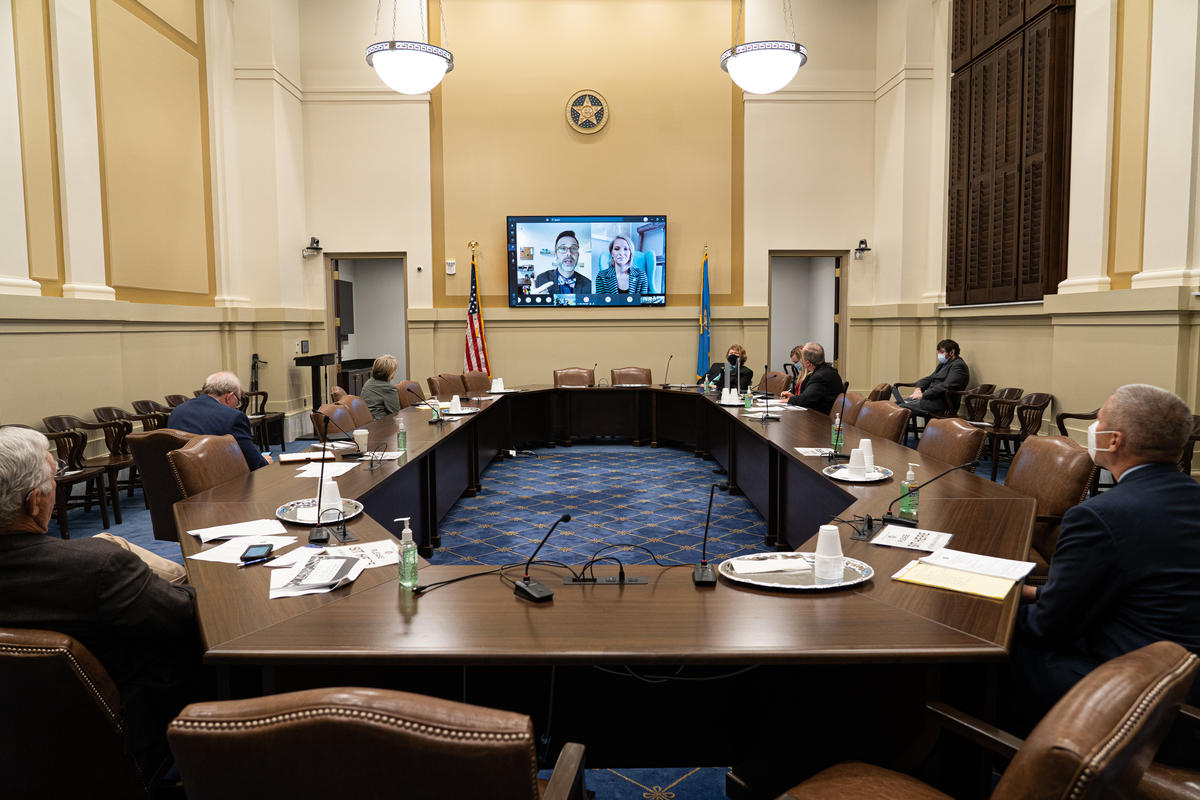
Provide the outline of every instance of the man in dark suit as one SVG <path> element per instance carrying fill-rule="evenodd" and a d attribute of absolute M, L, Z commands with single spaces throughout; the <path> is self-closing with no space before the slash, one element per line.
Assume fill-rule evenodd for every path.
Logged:
<path fill-rule="evenodd" d="M 966 389 L 970 379 L 969 368 L 961 356 L 958 343 L 950 339 L 944 339 L 937 344 L 938 367 L 930 375 L 917 381 L 911 395 L 906 400 L 900 396 L 898 389 L 892 389 L 897 403 L 916 411 L 937 414 L 946 413 L 949 409 L 949 399 L 947 393 L 950 389 L 960 391 Z"/>
<path fill-rule="evenodd" d="M 787 400 L 788 404 L 810 408 L 825 414 L 830 414 L 835 400 L 845 387 L 839 374 L 831 364 L 825 361 L 825 351 L 819 343 L 810 342 L 801 347 L 800 362 L 807 374 L 795 393 L 786 391 L 781 393 L 780 397 Z"/>
<path fill-rule="evenodd" d="M 1046 583 L 1041 589 L 1025 585 L 1012 649 L 1013 701 L 1022 728 L 1036 721 L 1081 678 L 1102 662 L 1159 640 L 1171 640 L 1200 655 L 1200 484 L 1177 469 L 1177 462 L 1193 425 L 1190 410 L 1176 395 L 1156 387 L 1137 384 L 1120 387 L 1105 403 L 1087 434 L 1093 461 L 1113 473 L 1117 485 L 1066 512 Z M 1160 752 L 1160 759 L 1200 766 L 1200 735 L 1177 726 Z M 1200 704 L 1200 683 L 1192 688 L 1188 702 Z"/>
<path fill-rule="evenodd" d="M 165 727 L 186 703 L 196 700 L 202 656 L 191 588 L 163 580 L 136 554 L 139 549 L 118 539 L 89 538 L 66 540 L 45 536 L 55 502 L 54 459 L 48 454 L 49 441 L 41 434 L 28 428 L 0 428 L 0 587 L 0 626 L 51 630 L 74 637 L 99 659 L 119 690 L 127 747 L 138 761 L 147 780 L 153 778 L 167 757 Z"/>
<path fill-rule="evenodd" d="M 537 275 L 533 282 L 530 294 L 592 294 L 591 279 L 577 272 L 580 248 L 578 239 L 574 231 L 566 230 L 558 234 L 555 243 L 555 252 L 552 264 L 555 268 Z"/>
<path fill-rule="evenodd" d="M 730 366 L 730 371 L 732 376 L 730 388 L 736 388 L 739 392 L 750 391 L 753 375 L 753 370 L 746 366 L 746 351 L 739 343 L 730 346 L 727 352 L 727 362 Z M 701 380 L 705 385 L 710 383 L 718 390 L 725 389 L 725 380 L 726 364 L 721 362 L 714 362 Z"/>
<path fill-rule="evenodd" d="M 253 439 L 248 418 L 240 409 L 242 391 L 240 380 L 231 372 L 217 372 L 207 378 L 199 396 L 185 402 L 174 409 L 168 418 L 168 427 L 196 434 L 213 435 L 233 434 L 251 471 L 263 466 L 271 461 L 270 457 L 261 454 Z"/>

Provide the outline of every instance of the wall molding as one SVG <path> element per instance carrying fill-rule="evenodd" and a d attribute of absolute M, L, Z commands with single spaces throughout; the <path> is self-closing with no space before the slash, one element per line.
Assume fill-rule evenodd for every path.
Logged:
<path fill-rule="evenodd" d="M 906 81 L 913 80 L 925 80 L 932 81 L 935 68 L 931 65 L 916 65 L 910 66 L 906 65 L 900 69 L 876 89 L 873 94 L 873 99 L 877 101 Z"/>
<path fill-rule="evenodd" d="M 830 103 L 841 102 L 864 103 L 874 102 L 876 92 L 869 90 L 783 90 L 767 95 L 754 95 L 746 94 L 743 101 L 748 105 L 753 104 L 790 103 Z"/>
<path fill-rule="evenodd" d="M 269 81 L 274 83 L 293 96 L 299 101 L 303 102 L 304 94 L 302 89 L 273 65 L 234 65 L 234 80 L 248 80 Z"/>
<path fill-rule="evenodd" d="M 360 103 L 383 104 L 429 104 L 432 99 L 429 93 L 418 95 L 405 95 L 388 89 L 376 88 L 348 88 L 324 87 L 304 90 L 302 100 L 306 103 Z"/>

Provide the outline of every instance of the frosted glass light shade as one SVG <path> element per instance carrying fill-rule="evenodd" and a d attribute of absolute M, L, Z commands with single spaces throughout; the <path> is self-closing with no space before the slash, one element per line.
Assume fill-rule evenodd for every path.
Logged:
<path fill-rule="evenodd" d="M 453 56 L 449 51 L 421 42 L 399 41 L 378 42 L 367 48 L 366 59 L 388 87 L 400 93 L 414 95 L 427 93 L 439 84 L 445 74 L 453 69 Z"/>
<path fill-rule="evenodd" d="M 807 52 L 804 46 L 794 42 L 778 41 L 760 41 L 744 43 L 724 52 L 721 58 L 721 68 L 728 72 L 733 81 L 746 92 L 757 94 L 768 94 L 779 90 L 788 84 L 807 60 Z"/>

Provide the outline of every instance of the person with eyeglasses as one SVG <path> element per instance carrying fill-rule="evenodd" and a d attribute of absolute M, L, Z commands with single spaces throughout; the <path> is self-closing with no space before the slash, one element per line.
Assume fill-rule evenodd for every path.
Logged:
<path fill-rule="evenodd" d="M 255 470 L 272 462 L 270 456 L 260 452 L 253 439 L 249 419 L 240 409 L 243 393 L 239 378 L 231 372 L 221 371 L 207 377 L 200 395 L 176 407 L 168 418 L 167 427 L 191 433 L 206 435 L 233 435 L 250 469 Z"/>
<path fill-rule="evenodd" d="M 1068 509 L 1063 516 L 1047 580 L 1042 587 L 1023 586 L 1011 654 L 1010 696 L 1002 703 L 1013 716 L 1012 725 L 1027 730 L 1084 675 L 1106 661 L 1159 640 L 1170 640 L 1200 655 L 1200 483 L 1180 471 L 1178 463 L 1193 426 L 1192 412 L 1180 397 L 1164 389 L 1144 384 L 1120 386 L 1104 403 L 1087 433 L 1087 448 L 1095 464 L 1112 472 L 1116 486 Z M 1177 724 L 1155 758 L 1168 763 L 1200 769 L 1200 731 Z M 1187 703 L 1200 705 L 1200 682 L 1191 688 Z"/>
<path fill-rule="evenodd" d="M 573 230 L 564 230 L 556 237 L 552 264 L 553 268 L 537 275 L 530 289 L 530 294 L 592 294 L 592 283 L 590 278 L 578 272 L 580 248 L 579 238 Z"/>

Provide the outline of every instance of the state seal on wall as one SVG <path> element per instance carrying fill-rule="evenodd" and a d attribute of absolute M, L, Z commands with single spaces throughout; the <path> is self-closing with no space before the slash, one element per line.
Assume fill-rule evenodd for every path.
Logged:
<path fill-rule="evenodd" d="M 566 107 L 566 116 L 568 124 L 575 131 L 585 134 L 592 134 L 601 130 L 607 123 L 610 115 L 609 104 L 602 95 L 592 89 L 584 89 L 573 94 L 568 101 Z"/>

